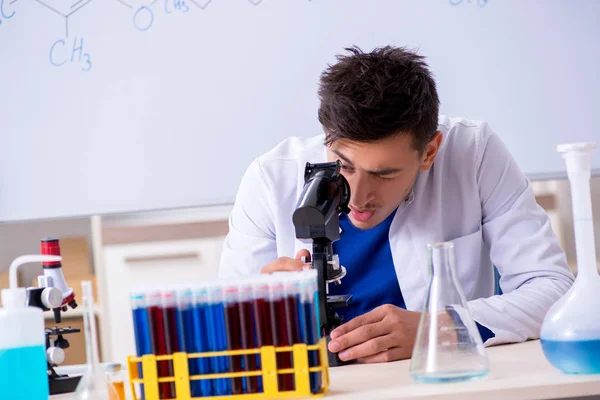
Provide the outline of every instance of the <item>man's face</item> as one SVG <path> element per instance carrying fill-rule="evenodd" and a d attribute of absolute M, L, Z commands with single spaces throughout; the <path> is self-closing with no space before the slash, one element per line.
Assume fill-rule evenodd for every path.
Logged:
<path fill-rule="evenodd" d="M 442 140 L 439 131 L 421 154 L 412 147 L 412 136 L 408 134 L 400 134 L 392 136 L 377 142 L 364 143 L 341 139 L 334 142 L 327 148 L 327 157 L 329 162 L 340 160 L 342 167 L 342 173 L 349 183 L 351 191 L 350 207 L 351 211 L 349 215 L 352 223 L 360 229 L 366 229 L 374 227 L 382 222 L 394 211 L 410 192 L 419 172 L 427 170 L 432 165 Z"/>

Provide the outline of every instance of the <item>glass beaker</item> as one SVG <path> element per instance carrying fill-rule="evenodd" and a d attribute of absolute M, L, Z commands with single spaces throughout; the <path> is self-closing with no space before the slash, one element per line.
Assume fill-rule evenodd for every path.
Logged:
<path fill-rule="evenodd" d="M 106 365 L 105 370 L 108 377 L 108 380 L 112 385 L 115 392 L 115 396 L 108 399 L 110 400 L 126 400 L 125 394 L 124 381 L 124 373 L 123 375 L 122 367 L 120 363 L 113 363 Z"/>
<path fill-rule="evenodd" d="M 99 363 L 97 335 L 91 281 L 81 281 L 82 291 L 83 315 L 86 350 L 87 368 L 76 389 L 74 398 L 77 400 L 106 400 L 118 398 L 118 394 L 115 390 L 110 382 L 106 373 Z"/>
<path fill-rule="evenodd" d="M 454 244 L 449 242 L 427 244 L 429 275 L 429 283 L 411 360 L 410 373 L 415 381 L 425 383 L 437 383 L 470 380 L 486 376 L 489 370 L 489 363 L 480 334 L 470 314 L 461 288 L 455 274 L 455 265 Z"/>
<path fill-rule="evenodd" d="M 583 374 L 600 373 L 600 277 L 596 265 L 594 233 L 590 187 L 591 165 L 591 150 L 597 147 L 592 143 L 575 143 L 558 146 L 558 151 L 564 153 L 571 192 L 577 263 L 577 276 L 573 285 L 548 311 L 542 324 L 540 337 L 543 351 L 548 361 L 557 368 L 566 373 Z"/>

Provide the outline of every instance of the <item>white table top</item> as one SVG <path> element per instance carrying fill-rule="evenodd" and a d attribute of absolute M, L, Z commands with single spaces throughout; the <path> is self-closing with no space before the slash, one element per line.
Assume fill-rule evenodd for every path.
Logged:
<path fill-rule="evenodd" d="M 439 384 L 418 384 L 409 377 L 409 360 L 382 364 L 358 365 L 330 368 L 331 385 L 325 399 L 424 399 L 484 399 L 488 400 L 501 399 L 533 399 L 558 398 L 600 395 L 600 375 L 574 375 L 564 374 L 548 363 L 543 354 L 539 340 L 534 340 L 523 343 L 490 347 L 486 349 L 490 360 L 490 373 L 487 377 L 470 382 Z M 65 400 L 73 398 L 71 394 L 67 395 L 52 396 L 50 400 Z"/>
<path fill-rule="evenodd" d="M 327 398 L 360 399 L 458 399 L 535 399 L 600 395 L 600 375 L 574 375 L 564 374 L 552 366 L 544 357 L 539 339 L 523 343 L 488 347 L 487 350 L 491 365 L 489 375 L 481 379 L 468 382 L 440 384 L 417 384 L 409 375 L 409 360 L 384 364 L 364 365 L 353 365 L 342 367 L 330 368 L 331 386 Z"/>

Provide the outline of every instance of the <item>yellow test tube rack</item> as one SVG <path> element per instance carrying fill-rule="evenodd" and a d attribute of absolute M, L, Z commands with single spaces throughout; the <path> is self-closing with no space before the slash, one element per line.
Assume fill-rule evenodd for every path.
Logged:
<path fill-rule="evenodd" d="M 159 383 L 166 382 L 174 382 L 176 396 L 174 400 L 209 399 L 217 400 L 240 399 L 259 399 L 301 397 L 323 397 L 328 390 L 329 384 L 328 357 L 325 338 L 322 338 L 316 345 L 296 344 L 292 346 L 283 347 L 265 346 L 260 348 L 228 351 L 193 353 L 178 352 L 171 355 L 145 355 L 140 357 L 128 356 L 128 373 L 133 399 L 138 400 L 135 389 L 135 384 L 143 384 L 144 400 L 159 400 Z M 263 392 L 209 397 L 191 397 L 190 381 L 209 379 L 251 377 L 249 376 L 262 376 Z M 188 359 L 207 357 L 253 355 L 260 354 L 260 370 L 197 375 L 189 376 Z M 295 390 L 291 391 L 278 391 L 278 376 L 283 374 L 294 374 Z M 276 354 L 283 352 L 292 352 L 293 368 L 277 369 L 276 364 Z M 169 377 L 158 377 L 157 361 L 172 360 L 174 375 Z M 311 393 L 309 373 L 321 373 L 322 384 L 318 393 Z M 318 350 L 319 366 L 309 367 L 308 352 Z M 139 377 L 139 367 L 141 362 L 143 379 Z"/>

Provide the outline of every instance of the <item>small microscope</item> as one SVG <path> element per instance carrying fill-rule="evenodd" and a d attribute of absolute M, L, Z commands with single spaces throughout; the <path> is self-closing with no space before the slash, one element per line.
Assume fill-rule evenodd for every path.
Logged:
<path fill-rule="evenodd" d="M 332 243 L 340 238 L 339 213 L 349 213 L 350 188 L 348 183 L 341 173 L 341 163 L 337 161 L 328 163 L 306 164 L 304 177 L 305 183 L 293 216 L 296 235 L 297 239 L 312 239 L 313 244 L 312 253 L 312 266 L 318 273 L 320 327 L 322 336 L 329 342 L 331 331 L 337 327 L 343 322 L 341 317 L 335 312 L 334 308 L 345 307 L 350 303 L 352 295 L 328 296 L 328 285 L 332 283 L 339 284 L 346 273 L 345 268 L 340 265 L 338 255 L 333 253 Z M 329 365 L 333 367 L 350 363 L 340 360 L 337 354 L 329 353 Z"/>
<path fill-rule="evenodd" d="M 42 262 L 44 275 L 38 276 L 38 287 L 27 288 L 27 305 L 39 308 L 45 311 L 52 310 L 54 314 L 54 320 L 57 324 L 61 322 L 61 313 L 68 310 L 68 306 L 73 309 L 77 307 L 74 290 L 67 286 L 62 270 L 61 261 L 55 262 Z M 60 328 L 56 326 L 50 329 L 45 329 L 46 343 L 46 353 L 50 395 L 74 392 L 79 382 L 80 376 L 59 375 L 54 369 L 66 359 L 64 349 L 68 349 L 70 345 L 64 335 L 80 332 L 80 329 L 68 327 Z M 60 249 L 59 240 L 55 238 L 46 238 L 41 240 L 41 255 L 60 255 Z"/>

